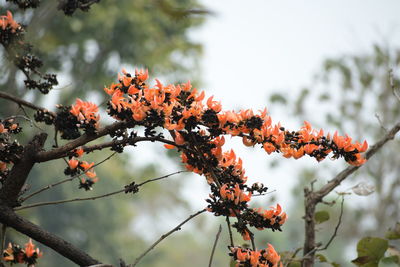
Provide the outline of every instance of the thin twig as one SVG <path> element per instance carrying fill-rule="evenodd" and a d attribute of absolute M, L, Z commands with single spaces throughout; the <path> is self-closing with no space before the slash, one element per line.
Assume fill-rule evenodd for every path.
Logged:
<path fill-rule="evenodd" d="M 0 92 L 0 98 L 6 99 L 14 102 L 20 105 L 28 107 L 32 109 L 37 110 L 47 111 L 55 115 L 55 113 L 49 111 L 45 108 L 35 105 L 27 101 L 10 94 L 4 92 Z"/>
<path fill-rule="evenodd" d="M 269 194 L 277 192 L 276 191 L 276 189 L 273 190 L 269 192 L 262 193 L 260 194 L 252 195 L 252 197 L 264 196 Z"/>
<path fill-rule="evenodd" d="M 382 121 L 380 117 L 377 113 L 375 113 L 375 117 L 376 117 L 378 121 L 380 126 L 384 131 L 385 132 L 387 132 L 387 130 Z"/>
<path fill-rule="evenodd" d="M 211 267 L 212 265 L 212 263 L 216 247 L 222 230 L 222 227 L 220 223 L 218 230 L 218 231 L 216 235 L 212 250 L 210 257 L 209 263 L 208 267 Z"/>
<path fill-rule="evenodd" d="M 251 242 L 253 251 L 256 251 L 257 250 L 255 244 L 254 237 L 254 233 L 253 233 L 248 230 L 250 237 Z"/>
<path fill-rule="evenodd" d="M 315 226 L 314 217 L 316 205 L 322 202 L 324 197 L 330 193 L 361 166 L 352 166 L 347 167 L 326 184 L 316 191 L 306 188 L 304 189 L 305 195 L 305 229 L 306 227 L 303 254 L 302 266 L 307 267 L 313 266 L 314 262 L 314 254 L 320 245 L 321 244 L 315 244 Z M 388 141 L 393 140 L 396 135 L 400 130 L 400 122 L 398 122 L 387 132 L 384 135 L 380 140 L 370 147 L 365 154 L 365 158 L 369 159 L 385 145 Z"/>
<path fill-rule="evenodd" d="M 0 250 L 1 254 L 3 252 L 5 248 L 6 232 L 7 226 L 4 224 L 3 223 L 1 227 L 0 240 Z"/>
<path fill-rule="evenodd" d="M 83 175 L 90 170 L 87 170 L 83 172 L 79 174 L 78 174 L 66 179 L 60 181 L 52 184 L 50 184 L 40 189 L 25 197 L 20 199 L 20 203 L 21 203 L 34 196 L 42 192 L 59 185 L 73 180 Z M 114 152 L 106 158 L 99 162 L 94 165 L 93 168 L 105 162 L 114 156 L 117 152 Z"/>
<path fill-rule="evenodd" d="M 86 267 L 115 267 L 113 265 L 107 264 L 97 264 L 88 266 Z"/>
<path fill-rule="evenodd" d="M 181 226 L 183 225 L 190 220 L 202 213 L 206 211 L 206 209 L 203 209 L 191 215 L 186 219 L 174 228 L 168 232 L 164 234 L 155 242 L 145 251 L 138 257 L 132 265 L 132 267 L 136 266 L 143 257 L 145 256 L 156 246 L 163 240 L 173 233 L 179 230 L 181 230 Z"/>
<path fill-rule="evenodd" d="M 390 69 L 389 72 L 389 81 L 392 91 L 393 95 L 400 101 L 400 95 L 398 95 L 397 91 L 396 93 L 397 88 L 395 87 L 394 80 L 394 76 L 393 69 Z"/>
<path fill-rule="evenodd" d="M 125 188 L 119 190 L 104 194 L 96 196 L 83 198 L 77 198 L 54 201 L 42 202 L 27 205 L 19 207 L 14 208 L 15 211 L 20 210 L 36 207 L 49 205 L 53 205 L 67 203 L 81 201 L 94 200 L 118 194 L 124 192 L 125 192 L 130 188 L 124 187 Z M 157 178 L 153 178 L 136 185 L 132 184 L 137 188 L 147 183 L 163 179 L 179 173 L 186 172 L 184 171 L 179 171 L 173 173 L 162 176 Z"/>
<path fill-rule="evenodd" d="M 230 220 L 228 216 L 227 215 L 226 220 L 228 228 L 229 235 L 230 241 L 231 246 L 234 247 L 233 237 L 231 227 Z"/>
<path fill-rule="evenodd" d="M 315 250 L 318 251 L 326 250 L 329 246 L 333 240 L 336 236 L 340 225 L 342 221 L 342 218 L 344 210 L 344 195 L 342 195 L 342 199 L 340 209 L 340 213 L 337 225 L 336 226 L 334 232 L 329 240 L 325 246 L 325 247 Z"/>
<path fill-rule="evenodd" d="M 288 267 L 291 262 L 293 262 L 298 252 L 302 250 L 304 248 L 300 247 L 296 249 L 291 256 L 290 260 L 289 258 L 288 260 L 285 264 L 284 267 Z"/>

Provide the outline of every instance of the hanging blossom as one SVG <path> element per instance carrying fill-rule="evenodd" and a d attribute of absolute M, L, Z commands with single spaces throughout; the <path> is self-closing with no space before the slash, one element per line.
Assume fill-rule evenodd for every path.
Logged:
<path fill-rule="evenodd" d="M 231 255 L 236 263 L 235 266 L 238 267 L 246 267 L 244 266 L 253 267 L 280 267 L 284 266 L 280 262 L 280 257 L 271 244 L 268 244 L 266 249 L 257 250 L 253 250 L 248 248 L 236 247 L 230 247 Z"/>
<path fill-rule="evenodd" d="M 34 265 L 37 262 L 38 258 L 42 257 L 43 253 L 41 252 L 40 252 L 39 248 L 35 248 L 35 245 L 33 244 L 31 239 L 29 239 L 29 242 L 25 244 L 25 248 L 22 248 L 18 245 L 10 243 L 9 243 L 7 248 L 3 251 L 3 255 L 2 259 L 6 262 L 11 263 L 9 264 L 24 263 L 28 265 L 26 266 L 34 267 Z"/>
<path fill-rule="evenodd" d="M 13 18 L 13 16 L 11 12 L 9 11 L 7 11 L 7 15 L 0 16 L 0 28 L 4 31 L 8 29 L 13 33 L 14 33 L 21 28 L 20 24 L 17 23 Z"/>
<path fill-rule="evenodd" d="M 76 176 L 82 173 L 86 176 L 79 178 L 79 188 L 83 188 L 87 191 L 92 189 L 93 185 L 99 180 L 93 168 L 94 166 L 94 162 L 90 163 L 86 161 L 80 160 L 78 159 L 84 154 L 84 150 L 82 148 L 78 148 L 73 150 L 69 156 L 68 165 L 64 172 L 66 175 L 70 175 L 72 177 Z"/>

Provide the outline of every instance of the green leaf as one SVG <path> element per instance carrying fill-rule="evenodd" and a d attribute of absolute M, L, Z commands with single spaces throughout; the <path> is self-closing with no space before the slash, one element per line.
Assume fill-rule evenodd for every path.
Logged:
<path fill-rule="evenodd" d="M 336 267 L 340 267 L 340 264 L 339 264 L 335 262 L 331 262 L 331 264 L 330 262 L 331 266 Z"/>
<path fill-rule="evenodd" d="M 389 257 L 385 257 L 380 260 L 379 263 L 378 267 L 398 267 L 399 265 L 399 258 L 396 256 L 391 256 Z"/>
<path fill-rule="evenodd" d="M 319 211 L 317 212 L 316 212 L 314 217 L 317 224 L 320 224 L 324 222 L 329 220 L 330 218 L 330 216 L 328 212 L 326 211 Z"/>
<path fill-rule="evenodd" d="M 325 256 L 321 254 L 316 254 L 315 256 L 319 261 L 320 262 L 328 262 L 327 258 Z"/>
<path fill-rule="evenodd" d="M 359 257 L 355 258 L 357 259 L 352 260 L 353 263 L 359 266 L 361 266 L 369 262 L 370 261 L 370 257 L 368 256 L 361 256 Z"/>
<path fill-rule="evenodd" d="M 235 267 L 236 265 L 236 260 L 235 262 L 232 258 L 230 261 L 229 267 Z"/>
<path fill-rule="evenodd" d="M 287 104 L 287 100 L 283 95 L 278 93 L 275 93 L 270 96 L 270 102 L 275 103 L 279 103 L 284 105 Z"/>
<path fill-rule="evenodd" d="M 290 263 L 289 263 L 288 267 L 301 267 L 301 262 L 299 261 L 294 261 Z"/>
<path fill-rule="evenodd" d="M 394 229 L 390 229 L 386 232 L 385 237 L 390 240 L 393 240 L 400 239 L 400 223 L 398 222 L 397 222 Z"/>
<path fill-rule="evenodd" d="M 377 267 L 380 259 L 383 257 L 388 247 L 388 240 L 380 238 L 370 237 L 365 237 L 358 242 L 357 247 L 358 258 L 357 258 L 351 262 L 355 263 L 357 265 L 367 267 Z"/>

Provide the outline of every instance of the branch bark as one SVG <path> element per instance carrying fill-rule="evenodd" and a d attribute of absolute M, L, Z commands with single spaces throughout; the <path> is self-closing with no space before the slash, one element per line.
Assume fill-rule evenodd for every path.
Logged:
<path fill-rule="evenodd" d="M 17 199 L 21 189 L 25 183 L 28 176 L 32 168 L 35 163 L 34 157 L 38 151 L 40 151 L 43 147 L 48 134 L 42 133 L 37 135 L 33 138 L 31 142 L 24 147 L 24 151 L 21 158 L 12 168 L 0 191 L 0 200 L 10 206 L 17 206 Z"/>
<path fill-rule="evenodd" d="M 63 256 L 67 258 L 77 264 L 81 266 L 85 266 L 92 265 L 100 263 L 81 250 L 75 247 L 70 243 L 55 235 L 42 229 L 42 228 L 38 226 L 18 215 L 9 207 L 3 204 L 5 203 L 0 203 L 0 222 L 14 229 L 19 232 L 24 234 L 41 243 L 51 248 Z"/>
<path fill-rule="evenodd" d="M 116 122 L 112 124 L 101 129 L 95 134 L 92 135 L 84 134 L 78 138 L 60 147 L 47 151 L 40 152 L 36 154 L 35 159 L 36 162 L 43 162 L 64 157 L 67 153 L 80 146 L 84 145 L 89 142 L 114 132 L 119 129 L 125 128 L 129 125 L 125 122 Z"/>
<path fill-rule="evenodd" d="M 319 190 L 315 191 L 312 189 L 306 188 L 304 189 L 305 203 L 305 240 L 303 250 L 303 256 L 302 267 L 310 267 L 314 266 L 314 259 L 317 246 L 315 240 L 315 222 L 314 218 L 316 206 L 324 200 L 322 199 L 330 193 L 361 166 L 349 166 L 338 174 L 331 180 L 326 185 L 322 186 Z M 365 155 L 366 159 L 370 158 L 384 146 L 388 141 L 393 140 L 395 136 L 400 130 L 400 122 L 394 125 L 380 140 L 369 148 Z"/>

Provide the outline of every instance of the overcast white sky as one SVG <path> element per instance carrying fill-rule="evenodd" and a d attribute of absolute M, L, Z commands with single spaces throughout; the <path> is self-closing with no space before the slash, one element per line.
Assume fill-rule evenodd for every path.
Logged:
<path fill-rule="evenodd" d="M 320 70 L 323 60 L 329 57 L 366 52 L 370 51 L 374 43 L 384 44 L 388 42 L 392 46 L 400 47 L 400 1 L 344 0 L 327 1 L 315 0 L 281 0 L 277 1 L 263 0 L 200 0 L 205 6 L 216 14 L 209 16 L 204 26 L 191 32 L 191 37 L 203 44 L 204 52 L 202 59 L 202 81 L 207 95 L 215 95 L 215 99 L 221 100 L 225 109 L 253 108 L 255 110 L 269 106 L 267 94 L 279 90 L 287 94 L 297 94 L 302 87 L 309 85 L 314 75 Z M 302 201 L 302 195 L 295 200 L 291 197 L 290 189 L 296 184 L 298 177 L 296 171 L 305 165 L 321 170 L 332 168 L 340 170 L 344 162 L 327 160 L 318 164 L 314 159 L 304 158 L 297 160 L 285 159 L 278 155 L 267 155 L 261 148 L 246 148 L 241 144 L 241 140 L 233 140 L 229 143 L 244 162 L 244 166 L 250 182 L 260 181 L 275 191 L 269 196 L 259 200 L 266 209 L 278 201 L 286 212 L 293 201 Z M 178 170 L 175 159 L 166 159 L 164 152 L 160 152 L 160 144 L 141 144 L 132 151 L 135 165 L 139 156 L 144 165 L 150 161 L 163 162 L 156 166 L 162 174 Z M 203 178 L 197 175 L 185 174 L 187 186 L 183 193 L 192 205 L 193 211 L 204 208 L 209 189 Z M 297 129 L 301 126 L 283 109 L 270 108 L 270 114 L 275 122 L 281 121 L 287 128 Z M 165 231 L 176 225 L 188 214 L 182 214 L 181 218 L 166 215 L 162 226 L 157 226 L 160 232 Z M 280 166 L 272 170 L 268 164 L 274 159 L 279 159 Z M 136 223 L 143 225 L 152 223 L 152 218 L 144 218 Z M 158 232 L 149 232 L 147 237 L 150 241 L 158 236 Z M 350 183 L 345 183 L 338 190 L 348 190 Z M 316 121 L 314 117 L 303 120 Z M 272 203 L 271 196 L 276 198 Z"/>
<path fill-rule="evenodd" d="M 215 99 L 221 99 L 224 109 L 251 108 L 258 109 L 268 106 L 268 93 L 279 90 L 288 94 L 293 94 L 304 86 L 309 84 L 313 76 L 321 67 L 322 61 L 328 57 L 367 52 L 371 50 L 373 43 L 400 45 L 400 1 L 346 0 L 325 1 L 317 0 L 282 0 L 278 1 L 266 0 L 202 0 L 203 5 L 215 13 L 201 29 L 193 32 L 192 37 L 204 44 L 204 53 L 202 61 L 202 76 L 207 94 L 215 95 Z M 234 148 L 242 156 L 248 175 L 265 183 L 272 189 L 277 189 L 278 201 L 284 205 L 289 204 L 288 195 L 290 186 L 296 178 L 294 172 L 287 171 L 293 166 L 299 166 L 308 161 L 303 159 L 297 161 L 291 160 L 282 171 L 269 170 L 267 162 L 272 158 L 259 149 L 245 149 L 240 146 Z M 271 111 L 272 118 L 296 129 L 300 127 L 284 113 L 275 114 Z M 322 164 L 338 164 L 330 161 Z M 316 169 L 320 166 L 315 163 Z"/>
<path fill-rule="evenodd" d="M 215 99 L 222 100 L 224 109 L 252 108 L 256 110 L 268 106 L 268 94 L 279 89 L 288 94 L 294 94 L 304 86 L 309 84 L 314 74 L 320 70 L 322 61 L 328 57 L 365 52 L 369 51 L 374 43 L 389 43 L 393 46 L 400 46 L 400 1 L 346 0 L 325 1 L 317 0 L 281 0 L 277 1 L 263 0 L 201 0 L 204 6 L 214 12 L 214 16 L 209 16 L 204 26 L 192 32 L 190 36 L 204 45 L 204 52 L 202 63 L 202 77 L 207 95 L 215 95 Z M 252 181 L 261 181 L 272 189 L 278 201 L 286 210 L 290 204 L 290 188 L 296 182 L 297 176 L 295 170 L 303 165 L 312 163 L 315 168 L 335 167 L 340 168 L 341 162 L 327 160 L 319 165 L 313 160 L 301 159 L 296 161 L 281 159 L 284 164 L 278 168 L 271 170 L 268 163 L 275 158 L 280 159 L 279 155 L 269 156 L 259 148 L 252 149 L 244 148 L 239 140 L 232 143 L 238 155 L 243 158 L 246 171 Z M 202 178 L 194 176 L 189 182 L 190 186 L 186 193 L 187 197 L 192 200 L 193 209 L 204 207 L 208 189 Z M 280 121 L 290 128 L 297 129 L 301 126 L 289 117 L 289 113 L 271 111 L 270 114 L 275 122 Z M 154 148 L 152 158 L 156 161 L 165 162 L 165 157 Z M 168 172 L 176 170 L 176 163 L 160 166 L 160 171 Z M 142 157 L 152 149 L 141 150 L 139 145 L 133 152 Z M 266 207 L 272 205 L 267 198 L 265 202 Z"/>

